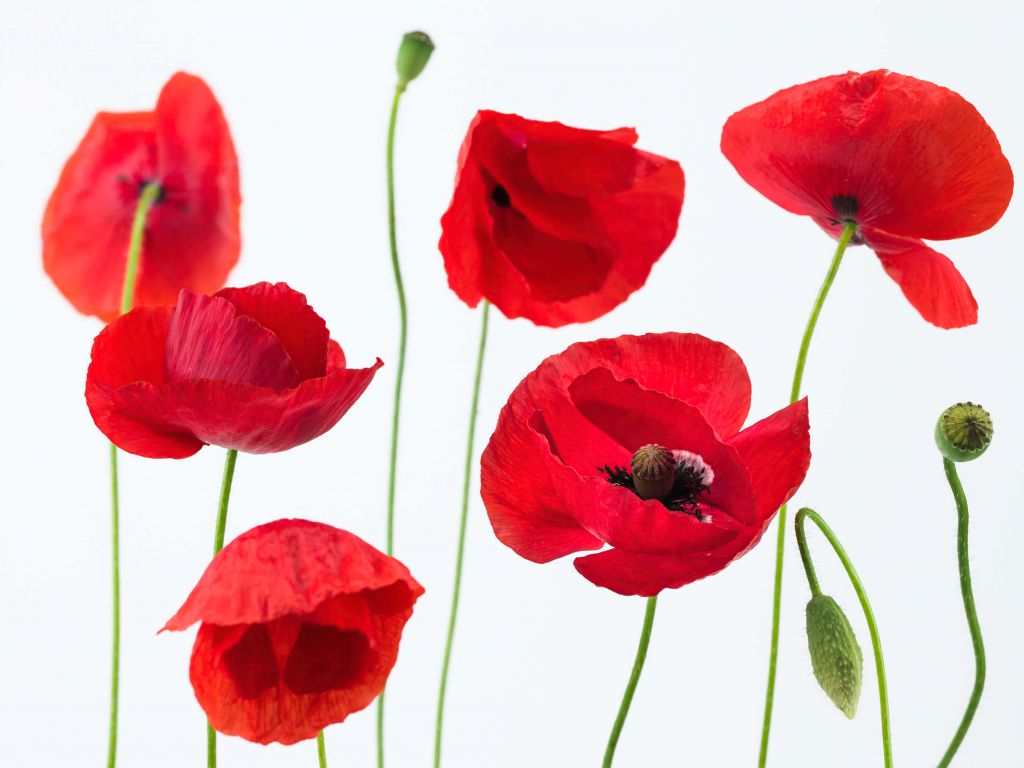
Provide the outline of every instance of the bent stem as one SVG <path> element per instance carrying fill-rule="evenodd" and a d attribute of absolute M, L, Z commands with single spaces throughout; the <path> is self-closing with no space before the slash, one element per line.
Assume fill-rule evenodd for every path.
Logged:
<path fill-rule="evenodd" d="M 445 700 L 450 663 L 460 597 L 469 501 L 477 417 L 482 376 L 489 321 L 490 303 L 484 300 L 481 312 L 482 318 L 469 421 L 463 483 L 463 492 L 458 535 L 453 592 L 440 681 L 436 717 L 434 755 L 434 768 L 440 768 Z"/>
<path fill-rule="evenodd" d="M 394 142 L 399 103 L 406 86 L 399 84 L 395 90 L 389 122 L 386 153 L 386 167 L 390 255 L 399 307 L 400 323 L 399 352 L 394 396 L 391 432 L 386 531 L 386 554 L 393 555 L 395 497 L 401 398 L 405 366 L 408 322 L 406 299 L 397 246 L 394 182 Z M 376 718 L 377 767 L 384 768 L 384 716 L 385 694 L 383 690 L 377 700 Z"/>
<path fill-rule="evenodd" d="M 961 744 L 972 722 L 983 692 L 986 674 L 986 658 L 982 635 L 975 607 L 972 585 L 968 552 L 968 535 L 969 513 L 966 496 L 959 479 L 955 463 L 945 457 L 943 461 L 946 476 L 956 504 L 958 516 L 958 529 L 957 550 L 962 597 L 975 655 L 976 665 L 974 686 L 966 709 L 958 728 L 938 767 L 943 768 L 949 766 Z"/>
<path fill-rule="evenodd" d="M 784 554 L 786 535 L 787 504 L 779 509 L 773 592 L 772 622 L 768 671 L 761 741 L 758 764 L 759 768 L 765 768 L 772 719 L 778 655 Z M 837 274 L 845 251 L 857 229 L 856 222 L 848 221 L 844 225 L 830 266 L 816 298 L 801 341 L 790 394 L 790 403 L 799 400 L 808 352 L 822 308 Z"/>
<path fill-rule="evenodd" d="M 647 598 L 645 615 L 639 643 L 631 674 L 621 702 L 620 707 L 611 731 L 604 756 L 602 768 L 610 768 L 621 732 L 628 714 L 635 691 L 643 669 L 652 632 L 657 602 L 657 595 Z"/>
<path fill-rule="evenodd" d="M 801 557 L 811 590 L 815 596 L 820 594 L 820 589 L 807 544 L 804 523 L 807 518 L 812 520 L 829 542 L 841 562 L 856 593 L 864 614 L 871 638 L 876 669 L 879 698 L 884 764 L 886 768 L 892 768 L 893 764 L 887 682 L 881 643 L 874 615 L 865 589 L 856 570 L 843 547 L 834 533 L 817 512 L 808 508 L 801 508 L 795 518 L 796 536 Z"/>
<path fill-rule="evenodd" d="M 112 442 L 109 447 L 111 490 L 112 547 L 112 651 L 108 748 L 107 767 L 114 768 L 116 761 L 119 695 L 120 604 L 119 510 L 117 447 Z M 157 182 L 149 182 L 142 189 L 136 208 L 132 224 L 121 296 L 120 314 L 124 314 L 132 309 L 139 261 L 141 256 L 146 221 L 150 210 L 159 197 L 161 189 Z"/>
<path fill-rule="evenodd" d="M 216 523 L 213 553 L 215 557 L 223 549 L 225 535 L 227 514 L 237 454 L 237 450 L 229 449 L 226 454 Z M 208 722 L 207 727 L 207 762 L 208 768 L 216 768 L 217 763 L 216 744 L 216 732 Z"/>
<path fill-rule="evenodd" d="M 319 768 L 327 768 L 327 762 L 325 742 L 324 732 L 321 730 L 317 736 L 317 745 Z"/>

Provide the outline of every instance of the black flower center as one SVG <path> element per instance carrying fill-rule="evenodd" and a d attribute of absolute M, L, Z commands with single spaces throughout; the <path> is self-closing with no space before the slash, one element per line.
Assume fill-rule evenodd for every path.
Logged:
<path fill-rule="evenodd" d="M 831 202 L 838 221 L 843 222 L 855 220 L 860 207 L 858 199 L 854 195 L 839 194 L 832 197 Z"/>
<path fill-rule="evenodd" d="M 668 510 L 692 515 L 699 520 L 705 520 L 700 508 L 701 497 L 710 493 L 710 487 L 704 483 L 707 477 L 706 468 L 695 467 L 691 462 L 681 461 L 675 465 L 673 483 L 670 491 L 661 502 Z M 625 488 L 638 496 L 634 476 L 627 468 L 616 465 L 612 466 L 605 465 L 597 470 L 607 476 L 608 482 L 615 486 Z"/>
<path fill-rule="evenodd" d="M 491 192 L 491 199 L 495 205 L 501 208 L 508 208 L 511 204 L 511 200 L 508 191 L 500 184 L 495 184 Z"/>

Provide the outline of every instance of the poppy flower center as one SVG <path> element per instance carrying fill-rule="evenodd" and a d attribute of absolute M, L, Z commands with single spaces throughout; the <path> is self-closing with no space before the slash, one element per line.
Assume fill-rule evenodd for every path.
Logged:
<path fill-rule="evenodd" d="M 491 193 L 491 200 L 497 207 L 504 208 L 510 207 L 511 203 L 511 199 L 509 194 L 505 187 L 496 183 Z"/>
<path fill-rule="evenodd" d="M 839 194 L 832 197 L 831 202 L 837 218 L 839 222 L 854 221 L 860 208 L 859 200 L 854 195 Z"/>
<path fill-rule="evenodd" d="M 649 444 L 638 449 L 632 457 L 629 470 L 623 467 L 606 465 L 599 469 L 611 484 L 628 489 L 641 498 L 647 500 L 654 499 L 660 501 L 667 509 L 692 515 L 701 520 L 706 519 L 700 509 L 700 496 L 709 492 L 715 473 L 698 454 L 683 450 L 671 450 L 657 444 Z"/>

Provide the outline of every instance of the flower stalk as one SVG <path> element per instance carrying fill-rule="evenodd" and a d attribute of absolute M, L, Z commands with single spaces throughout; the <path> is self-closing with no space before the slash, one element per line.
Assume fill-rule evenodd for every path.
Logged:
<path fill-rule="evenodd" d="M 611 768 L 620 735 L 626 719 L 644 666 L 652 632 L 657 604 L 657 595 L 647 598 L 643 625 L 633 667 L 615 720 L 608 741 L 601 768 Z"/>

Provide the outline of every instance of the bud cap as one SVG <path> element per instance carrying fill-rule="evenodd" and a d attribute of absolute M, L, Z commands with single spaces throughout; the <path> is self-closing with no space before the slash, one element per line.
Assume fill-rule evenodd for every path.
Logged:
<path fill-rule="evenodd" d="M 834 599 L 826 595 L 815 595 L 808 604 L 806 611 L 806 627 L 813 672 L 820 686 L 838 708 L 851 720 L 855 716 L 862 685 L 863 657 L 852 628 L 844 612 Z"/>
<path fill-rule="evenodd" d="M 983 454 L 991 442 L 993 435 L 993 423 L 990 415 L 984 408 L 971 402 L 963 402 L 946 409 L 940 416 L 935 428 L 935 439 L 940 452 L 947 458 L 955 462 L 966 462 L 977 458 Z"/>
<path fill-rule="evenodd" d="M 431 39 L 425 32 L 415 31 L 404 35 L 396 60 L 396 68 L 399 78 L 399 85 L 403 88 L 422 73 L 428 62 L 434 49 L 434 45 Z"/>

